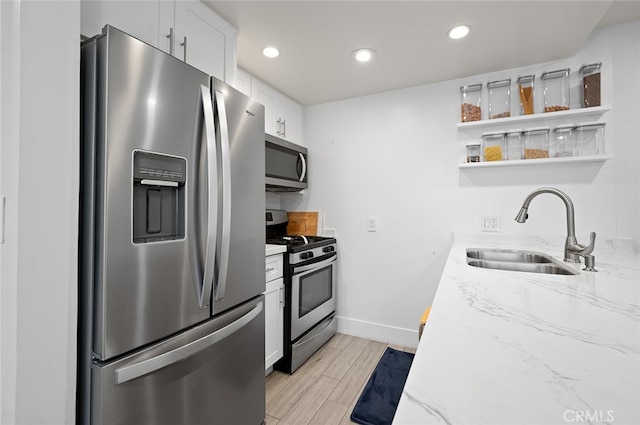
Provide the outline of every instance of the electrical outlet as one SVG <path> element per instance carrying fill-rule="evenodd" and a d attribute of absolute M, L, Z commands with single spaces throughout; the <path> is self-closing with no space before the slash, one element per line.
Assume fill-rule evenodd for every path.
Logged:
<path fill-rule="evenodd" d="M 482 217 L 481 226 L 481 230 L 487 232 L 500 232 L 500 217 L 484 216 Z"/>
<path fill-rule="evenodd" d="M 367 231 L 370 232 L 376 232 L 377 230 L 377 218 L 375 217 L 368 217 L 367 220 Z"/>

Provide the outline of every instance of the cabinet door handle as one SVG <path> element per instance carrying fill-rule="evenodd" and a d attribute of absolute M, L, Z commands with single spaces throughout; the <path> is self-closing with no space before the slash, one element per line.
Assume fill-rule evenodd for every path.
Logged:
<path fill-rule="evenodd" d="M 281 308 L 284 308 L 285 304 L 284 291 L 284 286 L 281 286 L 280 289 L 280 302 Z"/>
<path fill-rule="evenodd" d="M 174 56 L 174 29 L 171 27 L 169 30 L 169 34 L 165 37 L 169 39 L 169 51 L 170 55 Z"/>
<path fill-rule="evenodd" d="M 280 117 L 277 121 L 277 135 L 280 136 L 281 136 L 281 121 Z"/>
<path fill-rule="evenodd" d="M 266 272 L 270 272 L 275 270 L 277 268 L 273 267 L 267 267 L 266 270 Z"/>
<path fill-rule="evenodd" d="M 183 61 L 186 62 L 187 62 L 187 36 L 184 36 L 183 42 L 179 44 L 182 46 L 183 46 Z"/>
<path fill-rule="evenodd" d="M 282 122 L 282 136 L 285 137 L 286 137 L 286 120 L 283 119 Z"/>

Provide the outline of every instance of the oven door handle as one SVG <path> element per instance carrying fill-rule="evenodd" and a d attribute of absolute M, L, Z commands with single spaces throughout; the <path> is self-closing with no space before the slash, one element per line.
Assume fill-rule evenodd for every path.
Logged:
<path fill-rule="evenodd" d="M 298 267 L 294 266 L 294 270 L 293 274 L 295 275 L 300 273 L 314 269 L 323 267 L 332 263 L 336 261 L 336 254 L 334 251 L 328 259 L 318 262 Z"/>

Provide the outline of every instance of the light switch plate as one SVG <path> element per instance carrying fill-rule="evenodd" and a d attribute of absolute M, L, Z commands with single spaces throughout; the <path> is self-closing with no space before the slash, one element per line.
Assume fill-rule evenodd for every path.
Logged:
<path fill-rule="evenodd" d="M 370 232 L 376 232 L 377 230 L 377 218 L 375 217 L 368 217 L 367 220 L 367 231 Z"/>

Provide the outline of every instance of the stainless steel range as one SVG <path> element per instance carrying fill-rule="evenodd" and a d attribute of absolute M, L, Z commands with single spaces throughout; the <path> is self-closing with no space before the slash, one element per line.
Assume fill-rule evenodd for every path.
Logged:
<path fill-rule="evenodd" d="M 335 238 L 314 236 L 288 235 L 286 230 L 287 226 L 287 212 L 280 210 L 266 210 L 266 231 L 268 244 L 286 245 L 284 282 L 285 288 L 284 345 L 284 357 L 273 366 L 278 370 L 291 373 L 297 369 L 337 332 L 336 307 L 337 265 L 337 244 Z"/>

